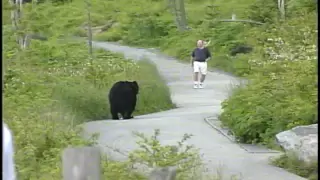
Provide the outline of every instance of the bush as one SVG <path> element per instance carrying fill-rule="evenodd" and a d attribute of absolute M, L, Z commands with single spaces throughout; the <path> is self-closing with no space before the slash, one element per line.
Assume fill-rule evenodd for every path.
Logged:
<path fill-rule="evenodd" d="M 220 119 L 224 125 L 228 126 L 241 142 L 250 143 L 259 143 L 268 144 L 273 143 L 274 135 L 282 131 L 301 125 L 305 125 L 317 123 L 316 115 L 317 95 L 317 85 L 316 87 L 317 78 L 315 70 L 316 66 L 315 61 L 307 61 L 279 62 L 268 65 L 268 71 L 262 75 L 256 76 L 246 87 L 242 87 L 235 90 L 230 98 L 222 103 L 223 112 L 220 116 Z"/>
<path fill-rule="evenodd" d="M 316 95 L 317 89 L 317 76 L 316 69 L 317 63 L 316 48 L 315 44 L 317 31 L 314 28 L 313 21 L 314 13 L 310 13 L 306 17 L 289 20 L 284 24 L 274 24 L 264 31 L 252 31 L 251 33 L 260 37 L 254 42 L 260 46 L 259 50 L 260 54 L 254 53 L 241 62 L 247 62 L 244 70 L 250 70 L 244 73 L 249 73 L 250 85 L 236 89 L 231 97 L 227 100 L 223 102 L 223 112 L 220 117 L 224 125 L 229 127 L 241 142 L 250 143 L 260 143 L 269 145 L 273 143 L 274 135 L 282 131 L 301 125 L 307 125 L 317 123 L 316 113 L 317 101 Z M 245 56 L 239 56 L 238 58 L 245 58 Z M 241 70 L 238 65 L 237 72 Z M 308 23 L 303 25 L 303 21 Z"/>
<path fill-rule="evenodd" d="M 191 138 L 192 135 L 186 133 L 181 140 L 175 145 L 161 145 L 159 138 L 160 134 L 160 130 L 156 129 L 151 137 L 148 137 L 143 134 L 138 132 L 134 132 L 133 134 L 137 139 L 137 144 L 139 148 L 127 154 L 117 149 L 112 149 L 120 154 L 128 156 L 128 160 L 125 162 L 123 164 L 128 171 L 116 172 L 115 174 L 114 169 L 109 169 L 111 165 L 105 164 L 108 170 L 105 173 L 105 179 L 118 179 L 123 178 L 126 176 L 129 176 L 125 178 L 134 180 L 139 179 L 147 179 L 141 175 L 137 177 L 137 173 L 143 169 L 151 169 L 155 167 L 159 167 L 178 166 L 178 179 L 190 179 L 193 172 L 201 167 L 202 164 L 200 159 L 198 150 L 194 147 L 189 145 L 185 145 L 186 141 Z M 132 167 L 136 168 L 135 174 L 132 174 L 134 169 Z"/>
<path fill-rule="evenodd" d="M 278 12 L 278 6 L 277 1 L 273 0 L 258 0 L 251 4 L 248 9 L 247 14 L 248 19 L 264 23 L 270 23 L 274 22 L 277 18 Z"/>
<path fill-rule="evenodd" d="M 137 139 L 138 148 L 127 154 L 118 149 L 107 147 L 117 152 L 127 156 L 128 160 L 120 163 L 107 159 L 102 163 L 105 170 L 104 173 L 104 178 L 107 179 L 141 180 L 147 180 L 148 171 L 156 167 L 166 167 L 173 166 L 177 168 L 177 180 L 220 180 L 225 179 L 218 171 L 216 175 L 209 174 L 204 171 L 204 165 L 199 154 L 199 150 L 192 145 L 188 145 L 187 140 L 191 138 L 192 134 L 184 134 L 181 140 L 174 145 L 164 145 L 160 143 L 160 129 L 155 129 L 153 135 L 149 137 L 139 132 L 133 132 L 133 134 Z M 231 180 L 238 180 L 237 176 L 234 175 L 227 178 Z"/>

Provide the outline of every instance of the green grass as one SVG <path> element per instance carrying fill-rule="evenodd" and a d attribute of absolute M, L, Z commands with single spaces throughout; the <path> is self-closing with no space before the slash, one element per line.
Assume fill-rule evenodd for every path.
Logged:
<path fill-rule="evenodd" d="M 97 77 L 92 77 L 92 82 L 88 81 L 71 82 L 67 87 L 64 83 L 58 83 L 54 90 L 54 97 L 58 100 L 62 102 L 65 108 L 78 115 L 79 119 L 88 120 L 92 121 L 93 120 L 110 119 L 111 117 L 107 95 L 112 85 L 116 82 L 122 80 L 137 81 L 141 92 L 138 96 L 137 105 L 133 115 L 139 115 L 162 111 L 170 109 L 174 107 L 170 98 L 170 93 L 166 84 L 161 78 L 155 66 L 146 60 L 137 62 L 134 66 L 127 69 L 123 69 L 124 73 L 115 73 L 119 70 L 114 70 L 115 74 L 112 76 L 97 82 Z M 101 71 L 108 71 L 108 69 L 104 66 L 106 63 L 117 64 L 116 62 L 108 62 L 104 59 L 98 59 L 94 62 Z M 122 56 L 118 55 L 114 57 L 121 61 L 125 61 Z M 131 70 L 130 68 L 135 68 L 135 70 Z M 98 73 L 94 75 L 100 76 Z"/>
<path fill-rule="evenodd" d="M 100 26 L 114 20 L 115 24 L 105 32 L 96 35 L 95 39 L 105 41 L 118 41 L 126 45 L 145 47 L 156 47 L 166 54 L 176 57 L 184 62 L 189 62 L 190 51 L 195 45 L 197 39 L 212 40 L 210 47 L 214 58 L 209 63 L 210 67 L 217 68 L 249 79 L 251 83 L 246 87 L 236 89 L 230 98 L 223 103 L 223 112 L 219 118 L 244 142 L 266 144 L 270 144 L 276 133 L 293 127 L 317 122 L 317 104 L 316 41 L 317 37 L 315 5 L 313 1 L 301 0 L 297 1 L 291 0 L 287 1 L 287 21 L 280 20 L 276 2 L 263 0 L 231 0 L 227 2 L 220 0 L 185 0 L 188 23 L 192 30 L 185 32 L 178 32 L 172 15 L 167 8 L 167 1 L 149 0 L 137 1 L 113 0 L 109 1 L 91 0 L 92 26 Z M 102 119 L 109 117 L 108 105 L 106 97 L 108 90 L 114 81 L 126 79 L 138 81 L 144 93 L 140 94 L 135 115 L 165 110 L 173 107 L 168 91 L 152 65 L 145 62 L 136 63 L 123 60 L 123 56 L 101 51 L 95 51 L 96 57 L 92 66 L 87 54 L 86 47 L 77 43 L 56 41 L 56 37 L 64 37 L 74 35 L 85 36 L 86 32 L 81 27 L 87 20 L 85 1 L 76 0 L 60 5 L 54 5 L 49 1 L 35 6 L 25 5 L 21 27 L 24 32 L 37 32 L 50 37 L 48 42 L 33 41 L 30 49 L 20 53 L 14 43 L 14 36 L 10 30 L 10 14 L 7 1 L 3 1 L 3 6 L 4 48 L 3 58 L 6 66 L 6 87 L 4 95 L 4 118 L 15 133 L 16 144 L 18 148 L 16 157 L 20 175 L 26 179 L 48 179 L 48 177 L 58 177 L 60 160 L 58 154 L 66 145 L 89 144 L 77 137 L 77 132 L 73 125 L 89 120 Z M 254 51 L 249 54 L 232 57 L 228 55 L 231 47 L 242 43 L 254 46 Z M 241 19 L 250 19 L 266 23 L 263 25 L 220 22 L 216 20 L 230 18 L 233 11 Z"/>
<path fill-rule="evenodd" d="M 306 178 L 309 180 L 317 180 L 318 178 L 318 163 L 316 159 L 314 161 L 306 162 L 301 161 L 296 155 L 292 153 L 288 153 L 277 158 L 272 161 L 272 164 L 281 168 L 283 168 L 302 177 Z"/>
<path fill-rule="evenodd" d="M 92 141 L 85 141 L 78 134 L 82 131 L 75 126 L 84 122 L 109 118 L 110 114 L 107 96 L 110 87 L 119 80 L 137 80 L 140 86 L 140 92 L 138 96 L 137 110 L 134 115 L 146 114 L 170 109 L 174 107 L 170 98 L 169 90 L 153 64 L 146 61 L 136 62 L 126 59 L 121 55 L 102 50 L 95 50 L 93 61 L 88 57 L 87 48 L 83 42 L 64 42 L 52 39 L 46 42 L 33 41 L 30 47 L 23 51 L 18 51 L 10 29 L 5 29 L 4 36 L 5 45 L 3 54 L 5 71 L 4 82 L 4 120 L 13 131 L 16 152 L 15 157 L 19 179 L 61 179 L 61 151 L 69 145 L 74 146 L 92 145 Z"/>

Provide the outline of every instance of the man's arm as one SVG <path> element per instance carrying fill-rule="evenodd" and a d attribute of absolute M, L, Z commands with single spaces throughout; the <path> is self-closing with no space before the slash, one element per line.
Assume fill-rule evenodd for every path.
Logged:
<path fill-rule="evenodd" d="M 207 56 L 206 62 L 207 61 L 211 59 L 211 54 L 208 48 L 206 48 Z"/>
<path fill-rule="evenodd" d="M 195 51 L 193 49 L 191 56 L 191 66 L 193 66 L 193 64 L 195 57 Z"/>

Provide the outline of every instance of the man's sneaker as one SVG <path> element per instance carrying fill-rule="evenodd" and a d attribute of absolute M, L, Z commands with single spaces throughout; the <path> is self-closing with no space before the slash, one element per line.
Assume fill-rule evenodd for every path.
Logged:
<path fill-rule="evenodd" d="M 193 88 L 196 89 L 198 89 L 198 84 L 194 84 Z"/>
<path fill-rule="evenodd" d="M 199 88 L 202 89 L 204 88 L 202 82 L 200 85 L 199 83 Z"/>

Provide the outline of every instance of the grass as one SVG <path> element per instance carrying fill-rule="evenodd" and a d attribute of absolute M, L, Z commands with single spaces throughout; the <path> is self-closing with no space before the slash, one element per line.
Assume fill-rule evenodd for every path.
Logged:
<path fill-rule="evenodd" d="M 210 47 L 214 58 L 209 62 L 209 66 L 249 79 L 249 86 L 235 90 L 230 98 L 223 103 L 223 113 L 220 118 L 244 142 L 267 144 L 272 141 L 276 133 L 300 125 L 316 123 L 317 90 L 316 55 L 316 9 L 313 1 L 288 1 L 286 21 L 280 20 L 276 2 L 261 0 L 231 0 L 227 3 L 222 0 L 185 0 L 188 23 L 192 30 L 185 32 L 178 32 L 172 15 L 167 7 L 167 1 L 148 0 L 128 2 L 124 0 L 112 1 L 91 0 L 92 26 L 101 26 L 112 21 L 116 22 L 107 31 L 96 35 L 95 39 L 106 41 L 118 41 L 126 45 L 145 47 L 156 47 L 164 53 L 175 57 L 185 62 L 189 62 L 190 51 L 195 45 L 197 39 L 212 40 Z M 85 142 L 77 136 L 78 132 L 73 125 L 90 120 L 109 118 L 108 105 L 106 97 L 108 88 L 117 80 L 128 79 L 138 80 L 144 94 L 139 95 L 137 110 L 135 115 L 165 110 L 173 107 L 168 90 L 152 65 L 145 62 L 136 63 L 124 60 L 121 55 L 95 50 L 96 57 L 93 64 L 90 63 L 85 46 L 78 43 L 57 42 L 56 38 L 78 35 L 85 36 L 86 32 L 81 28 L 87 20 L 85 2 L 78 0 L 74 1 L 58 5 L 48 1 L 35 6 L 25 5 L 21 27 L 24 32 L 34 32 L 43 34 L 49 37 L 49 42 L 33 41 L 30 49 L 20 53 L 14 42 L 14 36 L 10 30 L 10 14 L 7 1 L 3 1 L 4 52 L 3 57 L 6 69 L 4 100 L 4 119 L 13 130 L 18 148 L 16 159 L 21 177 L 28 179 L 47 179 L 51 177 L 59 179 L 59 151 L 68 145 L 87 145 L 92 142 Z M 247 44 L 255 48 L 252 53 L 233 57 L 229 55 L 230 49 L 239 44 Z M 249 19 L 264 22 L 264 25 L 219 22 L 215 20 L 230 18 L 232 13 L 236 13 L 238 19 Z M 115 163 L 112 168 L 125 171 L 124 167 Z"/>
<path fill-rule="evenodd" d="M 133 115 L 139 115 L 162 111 L 170 109 L 174 107 L 170 98 L 170 93 L 168 88 L 160 76 L 155 66 L 146 60 L 137 62 L 133 71 L 129 69 L 123 71 L 127 71 L 126 74 L 117 73 L 109 79 L 103 79 L 103 82 L 94 82 L 100 84 L 98 89 L 93 83 L 87 82 L 76 82 L 67 86 L 63 83 L 59 83 L 54 89 L 54 97 L 63 103 L 65 108 L 78 115 L 80 120 L 84 118 L 88 121 L 106 119 L 110 119 L 111 115 L 109 109 L 109 103 L 107 98 L 108 91 L 114 83 L 120 80 L 127 80 L 131 81 L 136 80 L 139 84 L 141 92 L 138 96 L 137 105 Z M 101 61 L 94 62 L 99 66 L 104 70 L 103 65 L 105 60 L 101 58 Z M 125 61 L 122 56 L 118 55 L 119 60 Z M 92 78 L 93 81 L 98 79 Z"/>
<path fill-rule="evenodd" d="M 308 179 L 309 180 L 314 180 L 318 179 L 318 162 L 315 158 L 314 160 L 309 162 L 305 162 L 301 160 L 293 153 L 288 153 L 283 155 L 282 155 L 272 161 L 272 164 L 281 168 L 283 168 L 291 172 L 300 176 Z"/>
<path fill-rule="evenodd" d="M 136 115 L 168 110 L 174 107 L 170 98 L 169 90 L 153 64 L 146 61 L 136 62 L 126 59 L 121 55 L 102 50 L 94 50 L 95 57 L 92 62 L 87 53 L 87 47 L 81 42 L 64 42 L 52 39 L 46 42 L 33 41 L 30 47 L 23 51 L 18 50 L 10 30 L 5 28 L 4 37 L 5 46 L 3 55 L 5 71 L 3 95 L 4 99 L 4 122 L 8 124 L 13 133 L 16 152 L 15 159 L 19 179 L 61 179 L 61 150 L 69 146 L 90 146 L 95 142 L 83 140 L 79 135 L 81 129 L 76 128 L 76 125 L 90 121 L 110 118 L 107 94 L 114 82 L 121 80 L 137 80 L 140 86 L 140 92 L 138 99 Z"/>

